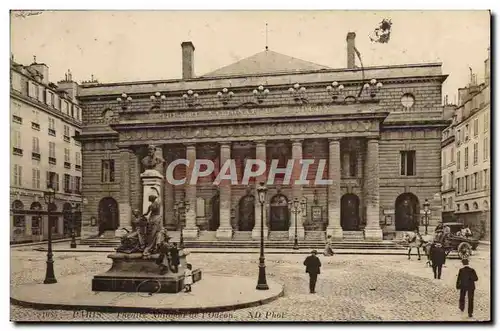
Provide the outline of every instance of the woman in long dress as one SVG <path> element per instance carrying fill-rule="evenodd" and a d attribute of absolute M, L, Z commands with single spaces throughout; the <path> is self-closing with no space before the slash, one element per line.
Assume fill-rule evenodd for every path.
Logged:
<path fill-rule="evenodd" d="M 150 195 L 148 200 L 151 202 L 147 212 L 142 216 L 146 217 L 149 213 L 149 219 L 147 227 L 146 242 L 146 247 L 143 253 L 144 256 L 148 256 L 155 252 L 158 245 L 162 243 L 158 241 L 162 238 L 159 235 L 163 228 L 162 224 L 161 213 L 160 215 L 161 207 L 158 198 L 154 195 Z"/>
<path fill-rule="evenodd" d="M 332 246 L 332 239 L 331 235 L 328 235 L 327 238 L 325 246 L 324 255 L 327 256 L 333 256 L 334 254 L 333 250 L 331 246 Z"/>

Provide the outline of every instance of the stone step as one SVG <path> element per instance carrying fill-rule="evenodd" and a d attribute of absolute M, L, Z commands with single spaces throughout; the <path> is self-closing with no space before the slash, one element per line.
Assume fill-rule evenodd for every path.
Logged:
<path fill-rule="evenodd" d="M 217 239 L 216 235 L 216 231 L 200 231 L 197 239 L 201 241 L 216 241 Z M 185 240 L 186 242 L 186 239 Z"/>
<path fill-rule="evenodd" d="M 269 241 L 289 241 L 289 232 L 287 231 L 270 231 L 268 237 Z"/>
<path fill-rule="evenodd" d="M 232 239 L 234 240 L 243 241 L 251 241 L 252 239 L 252 232 L 250 231 L 234 231 Z"/>
<path fill-rule="evenodd" d="M 306 231 L 305 234 L 305 240 L 308 241 L 316 241 L 325 242 L 325 237 L 326 239 L 325 232 L 323 231 Z"/>

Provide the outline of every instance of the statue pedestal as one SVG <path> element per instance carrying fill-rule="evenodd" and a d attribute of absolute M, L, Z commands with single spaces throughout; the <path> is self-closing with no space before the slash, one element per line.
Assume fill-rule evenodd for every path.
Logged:
<path fill-rule="evenodd" d="M 184 273 L 186 266 L 186 259 L 187 253 L 180 249 L 179 254 L 180 263 L 177 274 L 169 271 L 163 275 L 160 274 L 160 265 L 156 263 L 160 254 L 154 254 L 147 257 L 143 257 L 142 253 L 114 253 L 107 256 L 113 260 L 111 268 L 106 272 L 102 274 L 94 276 L 92 283 L 92 291 L 115 292 L 134 292 L 157 293 L 177 293 L 183 290 L 184 284 Z M 193 282 L 200 281 L 202 276 L 201 269 L 192 269 Z"/>
<path fill-rule="evenodd" d="M 143 189 L 143 208 L 142 213 L 146 212 L 150 204 L 149 197 L 151 195 L 157 196 L 158 201 L 162 202 L 163 200 L 162 194 L 163 190 L 164 180 L 163 182 L 164 177 L 157 170 L 149 169 L 145 171 L 140 175 L 142 181 Z M 163 208 L 160 213 L 163 220 Z"/>

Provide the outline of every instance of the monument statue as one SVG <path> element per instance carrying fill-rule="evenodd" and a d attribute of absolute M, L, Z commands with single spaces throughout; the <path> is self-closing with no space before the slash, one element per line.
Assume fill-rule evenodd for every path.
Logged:
<path fill-rule="evenodd" d="M 142 216 L 145 217 L 149 215 L 147 230 L 146 235 L 146 247 L 142 255 L 147 256 L 157 252 L 159 247 L 162 243 L 166 235 L 165 230 L 163 229 L 161 213 L 161 206 L 157 196 L 153 195 L 149 195 L 148 199 L 151 203 L 148 208 L 147 212 Z"/>
<path fill-rule="evenodd" d="M 144 171 L 151 170 L 155 170 L 159 172 L 161 175 L 163 172 L 163 166 L 165 162 L 166 161 L 162 158 L 156 155 L 156 146 L 152 145 L 148 145 L 148 155 L 141 160 L 142 164 L 144 168 Z"/>
<path fill-rule="evenodd" d="M 124 229 L 127 233 L 121 237 L 121 245 L 117 248 L 117 252 L 126 253 L 132 253 L 143 252 L 146 246 L 145 235 L 147 231 L 147 218 L 140 214 L 140 210 L 136 209 L 132 212 L 134 219 L 132 222 L 132 232 L 125 228 Z"/>

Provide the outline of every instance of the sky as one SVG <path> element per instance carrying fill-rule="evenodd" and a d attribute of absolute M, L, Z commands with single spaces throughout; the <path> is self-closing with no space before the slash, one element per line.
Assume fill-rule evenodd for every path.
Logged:
<path fill-rule="evenodd" d="M 30 16 L 11 13 L 11 52 L 16 62 L 27 65 L 33 62 L 33 57 L 49 66 L 49 81 L 58 82 L 70 68 L 75 81 L 90 80 L 92 74 L 100 83 L 170 79 L 181 78 L 181 41 L 192 41 L 195 47 L 195 75 L 202 75 L 264 50 L 266 45 L 266 22 L 268 25 L 268 47 L 273 51 L 334 68 L 346 68 L 346 34 L 351 31 L 356 33 L 356 47 L 360 52 L 365 66 L 442 62 L 443 73 L 450 75 L 443 86 L 443 95 L 449 95 L 449 100 L 453 101 L 457 94 L 457 89 L 469 83 L 470 66 L 480 82 L 484 79 L 484 61 L 487 57 L 490 43 L 490 17 L 488 11 L 308 11 L 53 11 L 35 12 Z M 370 42 L 369 36 L 384 17 L 393 22 L 390 42 L 383 44 Z"/>

